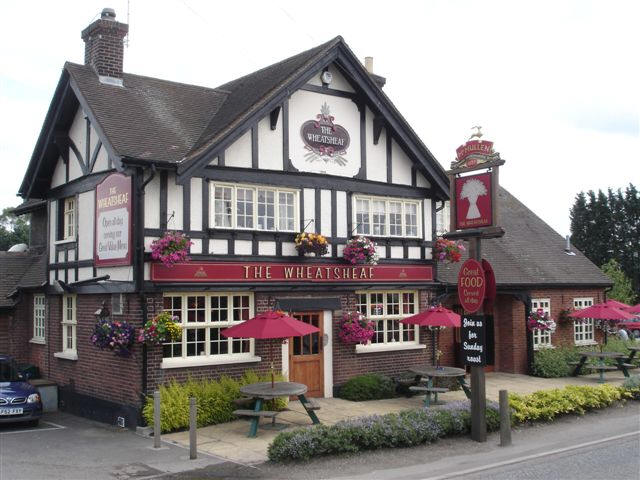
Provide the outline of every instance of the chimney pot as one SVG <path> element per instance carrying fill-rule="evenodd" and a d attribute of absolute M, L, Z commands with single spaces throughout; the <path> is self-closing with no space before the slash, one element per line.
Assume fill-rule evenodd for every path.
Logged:
<path fill-rule="evenodd" d="M 367 71 L 371 74 L 373 74 L 373 57 L 369 56 L 365 57 L 365 67 Z"/>
<path fill-rule="evenodd" d="M 104 8 L 101 13 L 101 17 L 102 19 L 111 20 L 115 20 L 116 16 L 116 11 L 112 8 Z"/>

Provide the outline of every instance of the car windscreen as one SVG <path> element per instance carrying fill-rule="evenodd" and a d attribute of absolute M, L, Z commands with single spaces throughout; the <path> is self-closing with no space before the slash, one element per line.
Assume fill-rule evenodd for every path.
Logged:
<path fill-rule="evenodd" d="M 7 360 L 0 360 L 0 382 L 7 382 L 18 381 L 20 380 L 16 366 L 14 362 Z"/>

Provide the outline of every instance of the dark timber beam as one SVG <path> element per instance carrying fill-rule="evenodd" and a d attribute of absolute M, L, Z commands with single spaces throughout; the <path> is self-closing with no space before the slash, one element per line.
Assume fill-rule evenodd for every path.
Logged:
<path fill-rule="evenodd" d="M 375 116 L 373 120 L 373 141 L 374 145 L 377 145 L 383 129 L 385 125 L 385 122 L 384 117 L 379 116 Z"/>
<path fill-rule="evenodd" d="M 276 129 L 280 112 L 281 108 L 281 106 L 277 106 L 275 109 L 270 112 L 270 128 L 272 131 Z"/>

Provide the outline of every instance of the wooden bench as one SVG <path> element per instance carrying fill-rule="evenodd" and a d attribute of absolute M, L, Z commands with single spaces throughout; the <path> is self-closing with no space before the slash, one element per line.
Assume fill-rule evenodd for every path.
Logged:
<path fill-rule="evenodd" d="M 273 411 L 268 411 L 264 410 L 258 411 L 244 409 L 233 410 L 233 414 L 237 416 L 256 417 L 261 417 L 272 418 L 275 422 L 275 417 L 281 412 Z"/>
<path fill-rule="evenodd" d="M 568 365 L 575 366 L 577 366 L 581 363 L 578 361 L 571 361 L 573 362 L 568 362 Z"/>
<path fill-rule="evenodd" d="M 440 387 L 433 387 L 415 386 L 411 386 L 408 390 L 420 392 L 439 393 L 444 393 L 449 391 L 449 389 L 448 388 Z"/>
<path fill-rule="evenodd" d="M 638 365 L 627 363 L 622 363 L 622 366 L 628 369 L 631 369 L 640 368 Z"/>
<path fill-rule="evenodd" d="M 617 370 L 618 368 L 617 366 L 603 365 L 590 365 L 586 364 L 585 363 L 584 368 L 588 368 L 594 370 L 609 371 L 613 370 Z"/>
<path fill-rule="evenodd" d="M 255 403 L 255 399 L 248 397 L 243 397 L 232 400 L 233 404 L 238 407 L 244 407 L 248 408 L 253 407 L 254 403 Z"/>

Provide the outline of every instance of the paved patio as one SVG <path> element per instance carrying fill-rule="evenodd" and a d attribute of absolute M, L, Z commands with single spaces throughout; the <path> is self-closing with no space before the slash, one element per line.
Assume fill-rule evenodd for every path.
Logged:
<path fill-rule="evenodd" d="M 261 420 L 261 427 L 256 438 L 248 438 L 249 420 L 240 420 L 198 429 L 198 450 L 221 457 L 233 462 L 248 464 L 258 464 L 267 460 L 267 447 L 279 432 L 263 429 L 262 425 L 268 425 L 270 420 Z M 322 424 L 332 424 L 345 419 L 374 414 L 386 414 L 414 408 L 418 408 L 422 405 L 423 397 L 416 396 L 409 398 L 397 398 L 373 401 L 353 402 L 336 398 L 313 399 L 322 408 L 316 412 Z M 498 373 L 486 373 L 486 393 L 488 399 L 498 401 L 498 390 L 506 389 L 511 393 L 526 394 L 545 389 L 561 388 L 568 385 L 597 385 L 598 375 L 545 379 L 516 374 Z M 310 419 L 298 401 L 290 401 L 288 410 L 278 415 L 277 422 L 291 425 L 285 431 L 298 427 L 312 424 Z M 188 447 L 189 437 L 188 431 L 163 435 L 163 440 Z M 439 400 L 445 402 L 466 399 L 462 390 L 440 394 Z M 623 374 L 618 371 L 606 374 L 606 384 L 621 384 L 624 380 Z"/>

